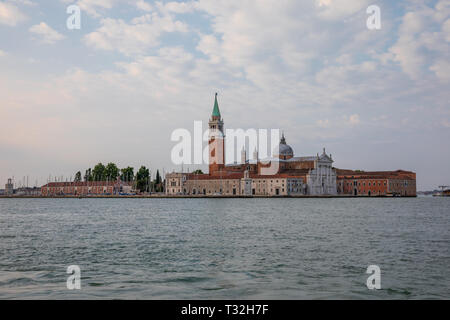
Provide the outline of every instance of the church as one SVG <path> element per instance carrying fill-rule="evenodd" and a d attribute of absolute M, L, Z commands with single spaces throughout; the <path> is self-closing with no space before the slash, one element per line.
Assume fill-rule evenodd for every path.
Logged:
<path fill-rule="evenodd" d="M 259 159 L 257 149 L 253 154 L 253 159 L 248 159 L 246 149 L 242 150 L 240 163 L 226 164 L 225 155 L 224 123 L 220 112 L 216 93 L 213 110 L 209 122 L 210 135 L 208 144 L 209 148 L 209 174 L 202 174 L 173 172 L 166 174 L 166 195 L 245 196 L 333 195 L 337 195 L 337 178 L 336 169 L 332 167 L 333 161 L 332 156 L 327 154 L 324 149 L 320 155 L 298 157 L 294 156 L 293 149 L 287 143 L 283 133 L 278 146 L 272 151 L 272 157 L 265 159 Z"/>

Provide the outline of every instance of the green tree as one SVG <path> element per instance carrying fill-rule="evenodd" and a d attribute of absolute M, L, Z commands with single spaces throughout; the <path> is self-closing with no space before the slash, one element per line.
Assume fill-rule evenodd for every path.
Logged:
<path fill-rule="evenodd" d="M 153 186 L 152 186 L 154 191 L 159 192 L 163 191 L 162 188 L 163 190 L 162 184 L 162 180 L 160 175 L 159 170 L 157 170 L 155 180 L 153 182 Z"/>
<path fill-rule="evenodd" d="M 136 188 L 142 192 L 145 191 L 147 191 L 149 186 L 149 179 L 150 175 L 149 168 L 148 170 L 145 166 L 141 166 L 137 173 L 136 174 Z"/>
<path fill-rule="evenodd" d="M 82 178 L 81 173 L 79 170 L 75 175 L 74 182 L 80 182 Z"/>
<path fill-rule="evenodd" d="M 93 181 L 92 171 L 90 167 L 89 170 L 88 168 L 85 172 L 84 179 L 85 182 L 89 181 Z"/>
<path fill-rule="evenodd" d="M 160 170 L 157 170 L 156 175 L 155 182 L 156 184 L 160 184 L 161 182 L 161 177 L 159 171 Z"/>
<path fill-rule="evenodd" d="M 108 163 L 106 167 L 105 168 L 105 178 L 110 181 L 116 180 L 119 175 L 119 170 L 117 166 L 113 163 Z"/>
<path fill-rule="evenodd" d="M 102 163 L 98 163 L 94 168 L 92 171 L 92 174 L 94 181 L 102 181 L 106 180 L 106 172 L 105 167 Z"/>
<path fill-rule="evenodd" d="M 126 181 L 128 182 L 133 180 L 134 178 L 134 169 L 135 168 L 127 166 L 129 167 L 121 169 L 121 172 L 120 177 L 122 181 Z"/>
<path fill-rule="evenodd" d="M 194 174 L 204 174 L 202 170 L 200 169 L 198 169 L 192 172 Z"/>

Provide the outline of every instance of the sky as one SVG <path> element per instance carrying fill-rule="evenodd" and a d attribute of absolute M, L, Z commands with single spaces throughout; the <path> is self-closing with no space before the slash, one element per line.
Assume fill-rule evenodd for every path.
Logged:
<path fill-rule="evenodd" d="M 193 129 L 194 121 L 202 120 L 206 124 L 213 108 L 215 91 L 219 94 L 219 106 L 227 128 L 280 128 L 297 156 L 315 155 L 324 148 L 333 155 L 335 168 L 373 170 L 411 170 L 417 173 L 417 190 L 427 190 L 450 184 L 450 1 L 324 0 L 287 1 L 283 0 L 202 0 L 186 2 L 130 0 L 0 0 L 0 185 L 4 185 L 10 176 L 20 185 L 26 175 L 31 186 L 45 184 L 49 176 L 68 178 L 100 162 L 114 162 L 120 167 L 146 165 L 155 174 L 157 169 L 168 171 L 180 168 L 171 163 L 171 149 L 177 144 L 169 139 L 176 128 Z M 365 24 L 370 15 L 365 10 L 371 5 L 378 5 L 381 15 L 381 29 L 369 30 Z M 67 7 L 74 4 L 81 9 L 81 29 L 67 28 Z"/>

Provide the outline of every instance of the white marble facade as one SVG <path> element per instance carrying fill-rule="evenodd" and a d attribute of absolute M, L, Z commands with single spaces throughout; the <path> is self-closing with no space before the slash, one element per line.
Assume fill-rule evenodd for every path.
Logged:
<path fill-rule="evenodd" d="M 318 156 L 314 162 L 314 169 L 310 169 L 309 173 L 307 175 L 307 194 L 312 195 L 337 195 L 336 172 L 332 165 L 333 161 L 331 157 L 327 155 L 324 148 L 322 155 Z"/>

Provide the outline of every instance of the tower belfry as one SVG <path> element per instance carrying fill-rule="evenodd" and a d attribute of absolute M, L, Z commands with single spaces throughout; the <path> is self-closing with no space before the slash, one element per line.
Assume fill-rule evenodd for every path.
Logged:
<path fill-rule="evenodd" d="M 224 137 L 225 139 L 223 128 L 224 123 L 221 117 L 217 98 L 218 94 L 216 92 L 213 110 L 209 123 L 209 174 L 220 174 L 223 168 L 225 163 L 224 142 Z"/>
<path fill-rule="evenodd" d="M 215 94 L 215 98 L 213 110 L 210 121 L 209 122 L 209 129 L 212 130 L 219 130 L 223 135 L 223 120 L 222 120 L 220 112 L 217 98 L 218 94 L 216 92 Z"/>

